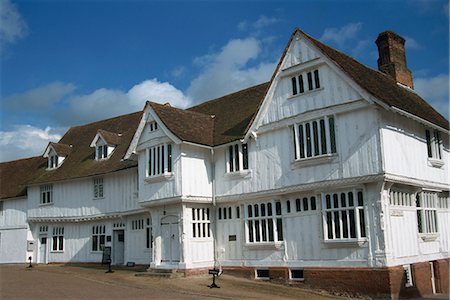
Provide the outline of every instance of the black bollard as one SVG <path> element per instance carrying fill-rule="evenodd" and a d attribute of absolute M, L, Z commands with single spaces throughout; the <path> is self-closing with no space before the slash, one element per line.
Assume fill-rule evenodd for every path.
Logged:
<path fill-rule="evenodd" d="M 29 264 L 28 268 L 32 268 L 33 267 L 32 264 L 32 258 L 30 255 L 28 259 L 29 259 Z"/>

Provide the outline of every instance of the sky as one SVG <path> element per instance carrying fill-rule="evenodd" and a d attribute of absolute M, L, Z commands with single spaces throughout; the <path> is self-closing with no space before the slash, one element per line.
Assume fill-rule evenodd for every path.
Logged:
<path fill-rule="evenodd" d="M 293 31 L 297 27 L 314 37 L 371 67 L 377 68 L 377 49 L 374 42 L 381 31 L 393 30 L 406 39 L 407 64 L 414 77 L 415 90 L 448 119 L 449 115 L 449 2 L 436 0 L 390 1 L 330 1 L 256 1 L 194 1 L 82 0 L 62 1 L 50 0 L 0 0 L 0 161 L 8 161 L 26 157 L 42 155 L 49 141 L 58 141 L 69 127 L 142 110 L 146 100 L 163 103 L 170 102 L 174 107 L 185 108 L 269 80 Z"/>

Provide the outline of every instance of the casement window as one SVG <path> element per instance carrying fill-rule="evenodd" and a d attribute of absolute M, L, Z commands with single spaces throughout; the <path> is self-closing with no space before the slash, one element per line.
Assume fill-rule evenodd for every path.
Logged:
<path fill-rule="evenodd" d="M 149 128 L 150 132 L 156 131 L 158 128 L 158 124 L 155 122 L 150 122 L 149 124 Z"/>
<path fill-rule="evenodd" d="M 146 233 L 146 249 L 148 249 L 152 248 L 153 241 L 152 230 L 151 222 L 150 218 L 147 218 L 146 221 L 145 231 Z"/>
<path fill-rule="evenodd" d="M 426 130 L 425 133 L 426 134 L 427 150 L 428 156 L 429 158 L 441 160 L 442 158 L 442 152 L 441 154 L 442 148 L 442 142 L 439 131 L 435 130 L 434 131 Z"/>
<path fill-rule="evenodd" d="M 92 227 L 92 251 L 103 251 L 105 244 L 106 235 L 105 232 L 105 225 L 97 225 Z"/>
<path fill-rule="evenodd" d="M 281 201 L 272 201 L 270 202 L 246 205 L 246 223 L 247 243 L 270 243 L 283 241 L 283 229 L 282 220 Z"/>
<path fill-rule="evenodd" d="M 237 143 L 238 144 L 231 145 L 228 147 L 227 164 L 227 171 L 230 172 L 237 172 L 241 170 L 248 170 L 249 167 L 248 162 L 248 146 L 247 144 L 243 144 Z"/>
<path fill-rule="evenodd" d="M 350 240 L 355 240 L 363 238 L 366 238 L 365 214 L 364 209 L 363 191 L 353 190 L 352 191 L 329 193 L 323 193 L 322 198 L 324 233 L 324 239 L 329 241 Z"/>
<path fill-rule="evenodd" d="M 313 70 L 315 71 L 310 71 L 291 78 L 292 94 L 292 95 L 303 94 L 305 91 L 305 86 L 307 89 L 307 91 L 311 91 L 317 89 L 321 87 L 320 83 L 319 70 Z"/>
<path fill-rule="evenodd" d="M 405 287 L 412 287 L 413 285 L 413 281 L 412 274 L 411 265 L 403 265 L 404 274 L 405 282 Z"/>
<path fill-rule="evenodd" d="M 93 181 L 93 193 L 94 199 L 104 198 L 104 189 L 103 178 L 94 178 Z"/>
<path fill-rule="evenodd" d="M 98 160 L 102 159 L 106 159 L 108 156 L 108 146 L 106 145 L 98 145 L 96 148 L 96 159 Z"/>
<path fill-rule="evenodd" d="M 172 144 L 162 144 L 157 146 L 151 147 L 146 149 L 146 155 L 148 164 L 147 165 L 147 175 L 148 177 L 161 175 L 172 172 Z"/>
<path fill-rule="evenodd" d="M 211 237 L 210 218 L 210 212 L 209 208 L 192 208 L 192 237 L 195 238 L 202 238 Z"/>
<path fill-rule="evenodd" d="M 144 219 L 138 219 L 136 220 L 132 220 L 132 223 L 131 230 L 140 230 L 144 229 Z"/>
<path fill-rule="evenodd" d="M 40 186 L 40 204 L 49 204 L 53 203 L 53 187 L 50 183 L 49 185 L 44 185 Z"/>
<path fill-rule="evenodd" d="M 39 228 L 39 232 L 40 234 L 44 234 L 48 233 L 48 225 L 41 225 Z"/>
<path fill-rule="evenodd" d="M 63 251 L 64 247 L 64 227 L 53 227 L 52 244 L 52 251 Z"/>
<path fill-rule="evenodd" d="M 54 169 L 58 167 L 59 165 L 59 156 L 57 155 L 50 155 L 48 158 L 48 168 L 50 169 Z"/>
<path fill-rule="evenodd" d="M 438 194 L 434 192 L 422 192 L 417 194 L 416 198 L 417 216 L 418 232 L 425 234 L 432 234 L 438 232 L 437 219 Z"/>
<path fill-rule="evenodd" d="M 442 209 L 448 210 L 450 206 L 450 201 L 449 192 L 447 191 L 438 194 L 438 206 L 441 210 Z"/>
<path fill-rule="evenodd" d="M 397 206 L 414 206 L 415 202 L 414 194 L 412 193 L 405 192 L 393 190 L 390 191 L 389 199 L 390 205 Z"/>
<path fill-rule="evenodd" d="M 310 196 L 312 197 L 304 197 L 298 198 L 295 200 L 295 204 L 296 212 L 301 212 L 301 211 L 305 212 L 309 211 L 313 211 L 317 209 L 316 197 L 314 196 Z"/>
<path fill-rule="evenodd" d="M 330 155 L 337 152 L 336 151 L 335 125 L 333 116 L 326 116 L 326 117 L 302 123 L 296 124 L 293 127 L 294 160 L 300 160 L 315 157 Z"/>
<path fill-rule="evenodd" d="M 228 219 L 232 219 L 232 207 L 219 207 L 218 210 L 218 219 L 220 220 L 224 219 L 224 220 Z"/>

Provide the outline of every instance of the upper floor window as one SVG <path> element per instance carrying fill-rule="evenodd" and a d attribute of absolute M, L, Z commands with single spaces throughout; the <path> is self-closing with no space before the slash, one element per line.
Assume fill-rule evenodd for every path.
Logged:
<path fill-rule="evenodd" d="M 231 145 L 228 147 L 227 170 L 229 172 L 236 172 L 242 170 L 246 170 L 249 168 L 248 163 L 248 145 L 246 144 L 242 144 L 236 143 L 238 144 Z"/>
<path fill-rule="evenodd" d="M 278 241 L 283 241 L 283 229 L 282 220 L 281 201 L 276 201 L 274 202 L 260 203 L 251 205 L 247 205 L 246 223 L 248 232 L 247 241 L 249 243 L 270 243 Z"/>
<path fill-rule="evenodd" d="M 437 159 L 441 160 L 442 158 L 441 150 L 442 146 L 442 142 L 439 131 L 435 130 L 431 132 L 430 130 L 425 131 L 426 135 L 427 149 L 429 159 L 430 158 Z"/>
<path fill-rule="evenodd" d="M 292 90 L 292 95 L 295 95 L 304 93 L 307 87 L 307 91 L 311 91 L 315 89 L 319 89 L 320 85 L 319 70 L 313 70 L 315 71 L 310 71 L 291 78 Z"/>
<path fill-rule="evenodd" d="M 158 124 L 155 122 L 150 122 L 149 125 L 150 132 L 156 131 L 158 128 Z"/>
<path fill-rule="evenodd" d="M 195 238 L 204 238 L 209 237 L 211 236 L 210 227 L 210 212 L 209 208 L 192 208 L 192 237 Z"/>
<path fill-rule="evenodd" d="M 48 157 L 48 168 L 51 169 L 57 168 L 59 164 L 59 157 L 56 155 L 52 155 Z"/>
<path fill-rule="evenodd" d="M 147 177 L 161 175 L 167 173 L 172 173 L 172 144 L 162 144 L 157 146 L 151 147 L 146 149 L 147 163 L 148 161 L 147 168 Z"/>
<path fill-rule="evenodd" d="M 93 193 L 94 199 L 103 198 L 104 196 L 104 189 L 103 178 L 94 178 L 93 181 Z"/>
<path fill-rule="evenodd" d="M 106 145 L 99 145 L 95 148 L 97 149 L 96 154 L 96 158 L 97 160 L 104 159 L 108 157 L 108 146 Z"/>
<path fill-rule="evenodd" d="M 53 187 L 50 183 L 49 185 L 44 185 L 40 186 L 40 204 L 48 204 L 53 203 Z"/>
<path fill-rule="evenodd" d="M 53 228 L 52 243 L 52 251 L 63 251 L 64 237 L 64 227 L 55 227 Z"/>
<path fill-rule="evenodd" d="M 330 193 L 323 194 L 323 212 L 324 234 L 325 240 L 348 240 L 364 238 L 366 237 L 365 217 L 364 209 L 363 192 L 354 190 L 354 191 Z"/>
<path fill-rule="evenodd" d="M 334 116 L 327 116 L 320 119 L 293 125 L 294 156 L 295 160 L 303 159 L 313 157 L 336 153 L 336 145 Z"/>
<path fill-rule="evenodd" d="M 3 215 L 3 209 L 4 211 L 3 205 L 3 201 L 0 201 L 0 215 Z"/>
<path fill-rule="evenodd" d="M 416 199 L 417 215 L 418 233 L 425 233 L 430 234 L 438 232 L 437 219 L 438 194 L 434 192 L 422 192 L 417 194 Z"/>

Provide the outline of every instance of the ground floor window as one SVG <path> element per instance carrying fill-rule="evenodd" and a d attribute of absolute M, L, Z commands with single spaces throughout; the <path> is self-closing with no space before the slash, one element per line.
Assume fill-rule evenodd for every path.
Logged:
<path fill-rule="evenodd" d="M 52 251 L 63 251 L 64 247 L 64 227 L 53 227 L 52 244 Z"/>
<path fill-rule="evenodd" d="M 148 249 L 152 248 L 153 240 L 152 231 L 151 222 L 150 218 L 147 218 L 146 221 L 146 228 L 145 226 L 146 234 L 146 248 Z"/>
<path fill-rule="evenodd" d="M 103 251 L 105 243 L 105 236 L 106 238 L 105 231 L 105 225 L 96 225 L 98 226 L 93 226 L 92 231 L 92 251 Z"/>
<path fill-rule="evenodd" d="M 247 243 L 262 243 L 279 241 L 283 241 L 283 227 L 282 222 L 281 201 L 271 201 L 271 202 L 252 204 L 247 205 L 246 217 L 247 235 Z"/>
<path fill-rule="evenodd" d="M 366 237 L 365 218 L 363 192 L 358 190 L 354 190 L 330 193 L 323 193 L 323 212 L 324 236 L 325 240 L 346 240 L 357 239 Z"/>
<path fill-rule="evenodd" d="M 211 236 L 210 219 L 210 212 L 209 208 L 192 208 L 192 237 L 195 238 L 204 238 L 209 237 Z"/>
<path fill-rule="evenodd" d="M 438 194 L 434 192 L 422 192 L 417 194 L 416 201 L 417 211 L 417 215 L 418 233 L 428 233 L 430 234 L 438 232 L 437 219 Z"/>

